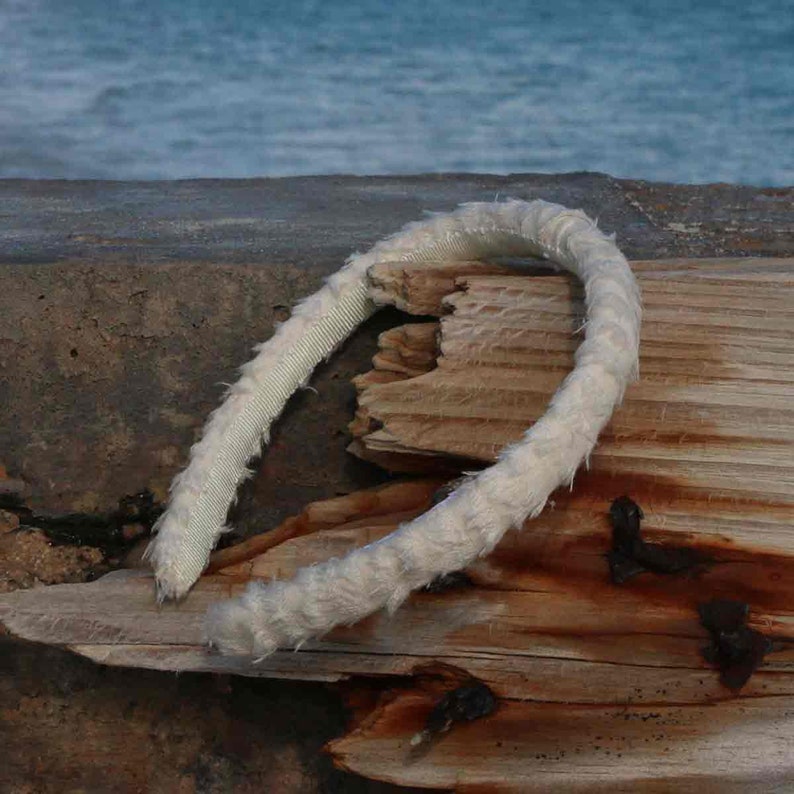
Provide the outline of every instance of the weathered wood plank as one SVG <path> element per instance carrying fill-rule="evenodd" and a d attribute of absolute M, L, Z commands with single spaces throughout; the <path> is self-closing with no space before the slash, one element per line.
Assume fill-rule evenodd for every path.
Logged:
<path fill-rule="evenodd" d="M 666 702 L 700 702 L 728 696 L 700 654 L 708 636 L 699 624 L 697 604 L 717 596 L 748 600 L 752 607 L 750 624 L 782 643 L 746 687 L 745 694 L 794 693 L 794 646 L 784 641 L 794 639 L 794 565 L 791 558 L 757 555 L 725 544 L 720 548 L 691 542 L 716 560 L 697 575 L 669 577 L 648 574 L 618 588 L 609 581 L 605 553 L 610 543 L 605 517 L 593 511 L 570 512 L 561 504 L 522 533 L 511 533 L 491 556 L 467 570 L 473 586 L 440 594 L 418 593 L 393 616 L 377 615 L 353 627 L 341 628 L 304 648 L 324 661 L 319 669 L 301 654 L 280 654 L 257 665 L 246 659 L 232 661 L 203 651 L 203 614 L 209 603 L 240 592 L 248 578 L 290 577 L 298 567 L 336 556 L 380 537 L 417 511 L 363 518 L 286 541 L 268 552 L 204 578 L 182 605 L 155 606 L 150 577 L 139 572 L 119 572 L 91 585 L 70 585 L 12 594 L 0 600 L 0 618 L 11 631 L 32 640 L 69 645 L 94 658 L 118 664 L 228 671 L 259 675 L 306 672 L 307 678 L 361 674 L 362 665 L 381 674 L 404 675 L 420 660 L 440 659 L 467 668 L 506 697 L 535 698 L 542 683 L 543 701 L 624 702 L 626 698 Z M 647 531 L 649 541 L 669 542 L 676 532 Z M 565 531 L 554 530 L 563 516 Z M 673 678 L 679 682 L 674 686 L 661 686 Z"/>
<path fill-rule="evenodd" d="M 503 702 L 495 714 L 467 724 L 458 725 L 421 753 L 412 748 L 409 740 L 420 731 L 437 700 L 436 694 L 419 689 L 400 693 L 385 701 L 356 729 L 328 746 L 337 763 L 358 773 L 405 785 L 453 789 L 457 792 L 617 791 L 622 792 L 672 791 L 681 792 L 781 792 L 790 790 L 792 775 L 791 745 L 794 735 L 790 698 L 746 699 L 714 706 L 625 706 L 601 708 L 577 704 L 562 706 L 538 703 Z M 757 743 L 760 752 L 748 752 L 748 743 Z"/>
<path fill-rule="evenodd" d="M 641 274 L 645 308 L 641 354 L 642 380 L 631 387 L 590 461 L 595 471 L 605 476 L 672 480 L 682 490 L 725 499 L 758 502 L 757 512 L 782 504 L 781 532 L 787 533 L 794 501 L 794 385 L 794 352 L 789 341 L 794 337 L 794 302 L 790 298 L 794 277 L 794 259 L 750 264 L 718 261 L 704 271 L 686 271 L 684 262 L 655 263 Z M 359 440 L 353 451 L 400 467 L 400 453 L 411 460 L 420 455 L 452 455 L 464 460 L 489 462 L 541 414 L 553 392 L 571 368 L 582 316 L 581 299 L 576 286 L 564 276 L 526 279 L 500 275 L 469 275 L 458 281 L 459 290 L 444 300 L 455 311 L 441 320 L 438 367 L 415 377 L 398 379 L 376 359 L 376 372 L 388 371 L 386 383 L 371 375 L 359 379 L 359 410 L 351 429 Z M 420 289 L 410 283 L 409 301 L 425 301 Z M 389 287 L 396 300 L 405 300 L 405 292 Z M 440 268 L 440 280 L 448 286 L 448 268 Z M 737 289 L 724 306 L 722 291 Z"/>

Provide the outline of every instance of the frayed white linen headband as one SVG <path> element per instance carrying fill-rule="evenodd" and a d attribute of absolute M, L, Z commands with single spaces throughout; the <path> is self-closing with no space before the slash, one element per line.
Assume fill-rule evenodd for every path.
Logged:
<path fill-rule="evenodd" d="M 159 520 L 149 552 L 160 599 L 183 597 L 200 576 L 221 533 L 240 482 L 248 475 L 247 464 L 269 438 L 269 429 L 293 392 L 307 382 L 314 368 L 375 310 L 367 274 L 371 265 L 392 261 L 455 261 L 497 256 L 542 256 L 576 274 L 584 284 L 587 315 L 584 340 L 576 352 L 575 367 L 552 398 L 546 413 L 517 442 L 504 450 L 495 464 L 466 481 L 439 504 L 386 537 L 341 558 L 300 570 L 292 581 L 250 584 L 243 596 L 211 606 L 207 617 L 208 642 L 223 652 L 264 656 L 281 647 L 295 647 L 339 624 L 352 624 L 384 606 L 394 610 L 412 590 L 427 584 L 438 575 L 458 570 L 492 549 L 507 530 L 540 513 L 553 489 L 572 482 L 577 467 L 587 459 L 628 384 L 637 376 L 641 307 L 638 287 L 624 256 L 583 212 L 538 200 L 465 204 L 454 212 L 410 225 L 362 255 L 355 255 L 316 293 L 303 301 L 243 369 L 241 377 L 209 420 L 201 440 L 192 448 L 189 467 L 173 481 L 168 509 Z"/>

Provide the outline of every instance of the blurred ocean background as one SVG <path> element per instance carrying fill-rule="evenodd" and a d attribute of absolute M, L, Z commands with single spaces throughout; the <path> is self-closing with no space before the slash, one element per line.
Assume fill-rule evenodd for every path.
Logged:
<path fill-rule="evenodd" d="M 451 171 L 508 172 L 598 170 L 618 176 L 691 183 L 724 181 L 763 185 L 794 184 L 794 2 L 788 0 L 717 1 L 571 0 L 484 2 L 480 0 L 328 0 L 254 1 L 240 0 L 0 0 L 0 176 L 126 179 L 271 176 L 332 173 L 387 174 Z"/>

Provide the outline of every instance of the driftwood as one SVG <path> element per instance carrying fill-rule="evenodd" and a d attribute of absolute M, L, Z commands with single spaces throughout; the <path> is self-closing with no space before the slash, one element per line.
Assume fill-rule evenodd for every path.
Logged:
<path fill-rule="evenodd" d="M 240 591 L 251 577 L 289 577 L 296 569 L 376 539 L 427 508 L 443 481 L 435 476 L 315 503 L 271 532 L 215 554 L 209 573 L 182 604 L 156 608 L 149 574 L 122 570 L 89 585 L 65 585 L 17 592 L 0 598 L 0 618 L 10 631 L 35 641 L 61 644 L 102 663 L 172 670 L 200 670 L 330 681 L 376 677 L 379 692 L 347 683 L 356 718 L 348 734 L 328 747 L 337 763 L 365 775 L 402 784 L 474 790 L 644 790 L 664 786 L 678 790 L 784 790 L 794 784 L 794 506 L 792 260 L 637 263 L 646 302 L 640 382 L 631 388 L 590 463 L 570 491 L 558 492 L 544 514 L 450 582 L 414 595 L 394 616 L 378 615 L 291 652 L 280 652 L 259 662 L 210 654 L 203 647 L 201 619 L 207 604 Z M 441 323 L 410 324 L 384 333 L 373 371 L 357 378 L 361 402 L 353 427 L 355 453 L 401 470 L 457 471 L 486 464 L 536 417 L 571 365 L 578 319 L 576 288 L 564 277 L 515 277 L 500 268 L 471 264 L 464 271 L 444 265 L 418 274 L 401 265 L 376 272 L 382 296 L 408 310 L 443 315 Z M 650 572 L 617 567 L 610 504 L 627 494 L 645 511 L 635 550 L 651 544 Z M 422 733 L 449 691 L 469 692 L 472 679 L 490 688 L 496 708 L 441 733 Z M 739 602 L 749 609 L 745 625 L 716 637 L 699 611 L 716 600 Z M 719 649 L 729 636 L 750 641 L 750 658 L 738 679 Z M 672 554 L 667 574 L 657 555 Z"/>

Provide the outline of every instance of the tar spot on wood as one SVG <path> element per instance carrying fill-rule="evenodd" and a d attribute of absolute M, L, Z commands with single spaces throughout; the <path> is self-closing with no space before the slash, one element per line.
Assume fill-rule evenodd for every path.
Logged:
<path fill-rule="evenodd" d="M 482 682 L 475 681 L 465 684 L 447 693 L 436 706 L 429 715 L 426 724 L 426 730 L 432 734 L 437 734 L 447 731 L 454 724 L 460 722 L 469 722 L 491 714 L 496 708 L 497 700 L 490 688 Z"/>
<path fill-rule="evenodd" d="M 633 500 L 625 495 L 616 499 L 609 508 L 613 529 L 612 548 L 607 555 L 612 581 L 616 584 L 621 584 L 637 574 L 649 571 L 662 574 L 674 574 L 690 571 L 710 561 L 708 557 L 697 550 L 681 547 L 648 543 L 641 538 L 640 522 L 644 517 L 642 510 Z"/>
<path fill-rule="evenodd" d="M 411 745 L 416 747 L 427 743 L 450 730 L 457 723 L 473 721 L 492 714 L 496 709 L 498 702 L 494 693 L 487 685 L 472 678 L 471 680 L 448 692 L 442 697 L 427 717 L 424 729 L 413 737 Z"/>
<path fill-rule="evenodd" d="M 762 663 L 764 656 L 772 650 L 772 642 L 761 633 L 750 628 L 746 624 L 750 606 L 744 602 L 728 600 L 715 600 L 698 605 L 701 625 L 711 633 L 711 643 L 701 651 L 705 659 L 719 669 L 721 682 L 730 689 L 737 690 L 743 687 L 757 667 Z"/>

